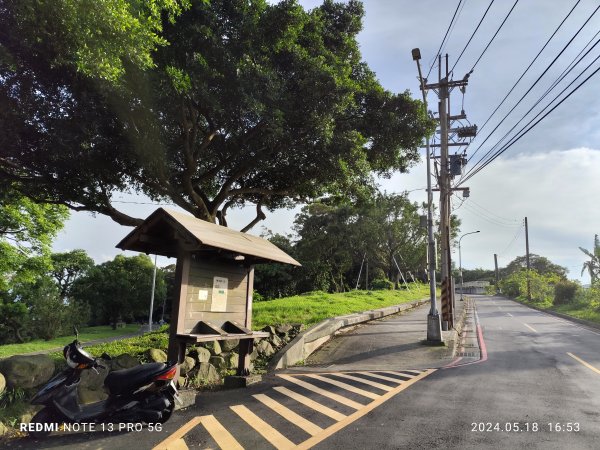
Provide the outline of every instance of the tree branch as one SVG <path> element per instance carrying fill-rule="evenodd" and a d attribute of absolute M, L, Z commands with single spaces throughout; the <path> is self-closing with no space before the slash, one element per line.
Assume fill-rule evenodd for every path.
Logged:
<path fill-rule="evenodd" d="M 262 207 L 263 199 L 260 200 L 256 206 L 257 211 L 255 219 L 243 228 L 240 231 L 244 233 L 251 229 L 252 228 L 259 222 L 267 218 L 266 217 L 266 216 L 262 210 Z"/>

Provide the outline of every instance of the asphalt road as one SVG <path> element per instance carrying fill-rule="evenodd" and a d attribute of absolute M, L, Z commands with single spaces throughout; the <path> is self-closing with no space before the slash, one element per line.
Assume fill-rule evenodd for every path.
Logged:
<path fill-rule="evenodd" d="M 8 448 L 121 449 L 167 448 L 172 449 L 201 448 L 250 449 L 295 448 L 342 449 L 474 449 L 491 448 L 600 449 L 600 332 L 530 309 L 505 298 L 476 296 L 476 309 L 470 311 L 458 359 L 452 360 L 442 351 L 433 365 L 432 351 L 409 345 L 394 345 L 394 336 L 402 340 L 408 323 L 414 324 L 418 312 L 373 323 L 333 342 L 314 358 L 319 364 L 268 377 L 265 381 L 244 390 L 215 392 L 204 395 L 199 405 L 175 415 L 161 431 L 80 433 L 68 436 L 52 436 L 43 442 L 23 439 L 11 442 Z M 397 352 L 398 358 L 386 356 L 383 346 Z M 360 333 L 363 344 L 357 345 L 356 337 Z"/>
<path fill-rule="evenodd" d="M 403 392 L 352 425 L 352 431 L 336 434 L 316 447 L 320 449 L 362 449 L 366 448 L 415 449 L 447 448 L 468 449 L 496 448 L 501 449 L 600 449 L 600 337 L 600 333 L 531 309 L 506 299 L 480 296 L 475 302 L 488 360 L 437 371 L 426 379 Z"/>

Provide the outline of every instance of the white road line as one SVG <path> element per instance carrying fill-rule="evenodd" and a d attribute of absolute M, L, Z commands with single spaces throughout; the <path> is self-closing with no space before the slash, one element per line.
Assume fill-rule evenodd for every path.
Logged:
<path fill-rule="evenodd" d="M 523 323 L 523 325 L 524 325 L 533 331 L 533 332 L 538 333 L 538 331 L 526 323 Z"/>
<path fill-rule="evenodd" d="M 510 313 L 506 313 L 508 316 L 513 317 L 515 317 Z"/>

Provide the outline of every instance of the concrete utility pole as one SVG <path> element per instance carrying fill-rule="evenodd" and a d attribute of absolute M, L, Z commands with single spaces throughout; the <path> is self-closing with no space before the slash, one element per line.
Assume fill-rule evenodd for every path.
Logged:
<path fill-rule="evenodd" d="M 528 220 L 526 216 L 525 219 L 525 228 L 526 250 L 526 254 L 527 276 L 527 297 L 530 302 L 531 300 L 531 294 L 530 271 L 530 257 L 529 248 L 528 225 Z"/>
<path fill-rule="evenodd" d="M 442 329 L 446 330 L 453 326 L 453 285 L 451 275 L 450 237 L 451 233 L 450 226 L 451 208 L 450 201 L 452 190 L 462 190 L 464 197 L 468 197 L 469 192 L 468 188 L 451 188 L 452 177 L 462 172 L 462 167 L 466 160 L 465 155 L 453 155 L 449 157 L 447 149 L 451 146 L 462 146 L 468 144 L 464 142 L 449 142 L 449 132 L 460 139 L 475 136 L 477 126 L 463 127 L 453 129 L 449 127 L 451 121 L 465 119 L 467 118 L 462 110 L 460 115 L 454 116 L 450 115 L 449 108 L 449 96 L 452 89 L 459 87 L 463 93 L 468 81 L 470 73 L 461 80 L 449 80 L 448 63 L 448 56 L 445 57 L 446 65 L 446 76 L 442 79 L 442 56 L 438 57 L 438 83 L 426 84 L 427 80 L 423 79 L 419 62 L 421 57 L 419 49 L 412 49 L 413 58 L 417 63 L 423 98 L 426 105 L 426 91 L 431 90 L 437 93 L 439 99 L 440 145 L 440 176 L 438 180 L 440 195 L 440 241 L 442 298 L 441 296 L 442 314 L 441 320 Z M 435 261 L 435 244 L 430 236 L 429 245 L 430 267 Z M 429 202 L 428 216 L 429 226 L 433 226 L 431 209 L 433 189 L 428 188 Z M 429 164 L 430 148 L 438 145 L 430 145 L 427 140 L 427 155 Z M 428 165 L 428 183 L 430 180 L 430 165 Z M 455 165 L 450 162 L 458 162 L 458 173 Z M 429 234 L 433 230 L 429 228 Z M 430 276 L 430 280 L 434 278 Z"/>
<path fill-rule="evenodd" d="M 433 227 L 433 199 L 431 179 L 431 156 L 429 135 L 426 138 L 426 159 L 427 181 L 427 219 L 428 241 L 428 271 L 430 287 L 430 299 L 431 301 L 427 324 L 427 342 L 438 343 L 442 343 L 441 323 L 436 300 L 436 275 L 435 273 L 437 260 Z M 422 94 L 426 113 L 427 113 L 427 105 L 426 92 L 421 70 L 420 61 L 421 57 L 420 50 L 417 48 L 412 50 L 412 55 L 417 65 Z"/>
<path fill-rule="evenodd" d="M 499 287 L 499 274 L 498 265 L 497 254 L 494 254 L 495 270 L 496 291 L 497 295 L 500 292 Z"/>

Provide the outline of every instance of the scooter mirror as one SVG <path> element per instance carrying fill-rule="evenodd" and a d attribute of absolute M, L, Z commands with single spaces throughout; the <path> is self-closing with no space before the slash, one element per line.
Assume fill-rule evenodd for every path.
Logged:
<path fill-rule="evenodd" d="M 78 339 L 78 330 L 76 326 L 74 325 L 73 324 L 73 328 L 75 335 L 77 341 Z"/>

